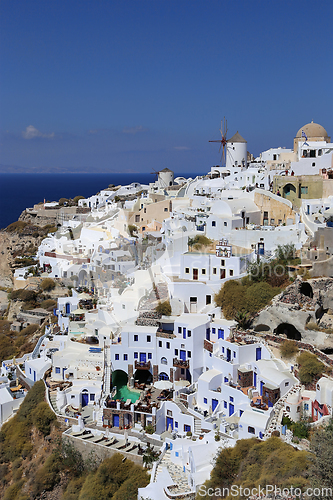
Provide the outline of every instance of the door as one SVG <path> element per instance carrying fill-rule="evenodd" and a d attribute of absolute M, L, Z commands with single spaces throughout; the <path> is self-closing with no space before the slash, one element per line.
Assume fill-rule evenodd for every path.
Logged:
<path fill-rule="evenodd" d="M 183 339 L 186 339 L 186 328 L 183 328 Z"/>
<path fill-rule="evenodd" d="M 170 425 L 172 430 L 173 430 L 173 418 L 169 417 L 167 417 L 167 432 L 168 430 Z"/>
<path fill-rule="evenodd" d="M 233 415 L 234 411 L 234 405 L 230 403 L 229 404 L 229 416 Z"/>
<path fill-rule="evenodd" d="M 113 426 L 115 427 L 119 427 L 119 415 L 115 414 L 113 416 Z"/>
<path fill-rule="evenodd" d="M 264 243 L 258 243 L 258 254 L 260 255 L 264 255 Z"/>
<path fill-rule="evenodd" d="M 220 339 L 224 339 L 224 330 L 222 329 L 218 329 L 218 338 Z"/>
<path fill-rule="evenodd" d="M 231 350 L 229 349 L 227 349 L 227 361 L 229 361 L 230 363 L 231 357 Z"/>
<path fill-rule="evenodd" d="M 70 303 L 66 303 L 66 314 L 70 314 Z"/>
<path fill-rule="evenodd" d="M 218 405 L 218 400 L 216 399 L 212 399 L 212 409 L 213 413 L 214 411 Z"/>
<path fill-rule="evenodd" d="M 264 383 L 262 380 L 260 383 L 260 394 L 262 397 L 263 393 L 263 389 Z"/>
<path fill-rule="evenodd" d="M 82 407 L 84 407 L 88 405 L 89 397 L 88 393 L 83 393 L 82 396 Z"/>
<path fill-rule="evenodd" d="M 257 375 L 254 371 L 253 376 L 253 384 L 256 388 L 257 386 Z"/>
<path fill-rule="evenodd" d="M 210 328 L 207 328 L 206 331 L 206 340 L 210 341 Z"/>
<path fill-rule="evenodd" d="M 193 280 L 198 280 L 198 269 L 193 269 Z"/>
<path fill-rule="evenodd" d="M 224 279 L 225 277 L 225 273 L 226 273 L 225 269 L 220 269 L 220 279 Z"/>
<path fill-rule="evenodd" d="M 186 351 L 184 350 L 180 350 L 180 359 L 184 361 L 186 361 Z"/>
<path fill-rule="evenodd" d="M 146 363 L 146 353 L 140 353 L 140 362 L 145 363 Z"/>
<path fill-rule="evenodd" d="M 260 360 L 261 358 L 261 347 L 257 348 L 256 349 L 256 361 Z"/>

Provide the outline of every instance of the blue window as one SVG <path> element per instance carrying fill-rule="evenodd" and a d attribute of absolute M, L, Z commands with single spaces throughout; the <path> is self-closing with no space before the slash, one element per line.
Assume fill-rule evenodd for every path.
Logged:
<path fill-rule="evenodd" d="M 210 328 L 207 328 L 206 331 L 206 340 L 210 341 Z"/>
<path fill-rule="evenodd" d="M 207 404 L 207 398 L 204 398 L 204 404 Z"/>
<path fill-rule="evenodd" d="M 32 371 L 31 368 L 29 368 L 29 372 L 31 375 Z M 59 368 L 59 370 L 60 370 L 60 369 Z M 60 371 L 59 372 L 60 374 Z"/>
<path fill-rule="evenodd" d="M 304 410 L 309 410 L 309 405 L 306 403 L 304 403 Z"/>
<path fill-rule="evenodd" d="M 191 332 L 192 331 L 188 330 L 187 335 L 189 337 L 191 337 Z"/>
<path fill-rule="evenodd" d="M 134 335 L 134 341 L 138 341 L 138 335 Z"/>
<path fill-rule="evenodd" d="M 90 401 L 95 401 L 95 394 L 90 394 Z"/>
<path fill-rule="evenodd" d="M 244 411 L 242 410 L 240 410 L 240 417 L 242 415 Z"/>
<path fill-rule="evenodd" d="M 170 349 L 170 342 L 166 342 L 166 348 L 169 349 Z"/>
<path fill-rule="evenodd" d="M 175 421 L 175 428 L 178 428 L 178 423 L 179 422 Z"/>
<path fill-rule="evenodd" d="M 186 339 L 186 328 L 183 328 L 183 339 Z"/>
<path fill-rule="evenodd" d="M 233 357 L 236 358 L 236 353 L 237 352 L 233 351 Z"/>
<path fill-rule="evenodd" d="M 224 383 L 228 383 L 228 378 L 226 377 L 224 377 Z"/>
<path fill-rule="evenodd" d="M 184 424 L 184 432 L 191 432 L 191 426 L 189 425 Z"/>
<path fill-rule="evenodd" d="M 60 370 L 61 372 L 60 367 L 56 367 L 55 369 L 55 373 L 58 374 L 60 374 Z"/>
<path fill-rule="evenodd" d="M 224 329 L 220 329 L 219 327 L 218 332 L 218 338 L 224 339 Z"/>
<path fill-rule="evenodd" d="M 224 401 L 224 408 L 227 408 L 227 401 Z"/>
<path fill-rule="evenodd" d="M 181 327 L 178 327 L 178 333 L 181 333 L 182 329 Z"/>
<path fill-rule="evenodd" d="M 230 402 L 233 402 L 234 400 L 234 398 L 230 396 L 229 398 Z"/>
<path fill-rule="evenodd" d="M 152 353 L 148 353 L 148 359 L 152 359 Z"/>
<path fill-rule="evenodd" d="M 179 457 L 179 452 L 175 452 L 175 456 L 178 457 Z"/>
<path fill-rule="evenodd" d="M 138 352 L 134 352 L 134 358 L 137 359 L 138 357 Z"/>
<path fill-rule="evenodd" d="M 178 356 L 178 349 L 175 349 L 175 355 Z"/>
<path fill-rule="evenodd" d="M 222 348 L 222 353 L 226 352 L 225 351 L 225 348 L 223 346 Z"/>
<path fill-rule="evenodd" d="M 212 328 L 212 334 L 215 334 L 216 333 L 216 329 L 214 328 Z"/>
<path fill-rule="evenodd" d="M 127 361 L 128 359 L 128 355 L 126 354 L 124 354 L 124 361 Z"/>
<path fill-rule="evenodd" d="M 115 354 L 115 360 L 119 360 L 119 354 Z"/>

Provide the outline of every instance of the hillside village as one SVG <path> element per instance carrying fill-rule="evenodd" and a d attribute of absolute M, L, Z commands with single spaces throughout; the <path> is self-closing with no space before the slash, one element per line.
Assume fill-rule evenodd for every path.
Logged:
<path fill-rule="evenodd" d="M 254 158 L 248 153 L 246 140 L 237 132 L 226 143 L 225 165 L 212 167 L 206 175 L 193 178 L 176 177 L 168 167 L 159 171 L 156 180 L 148 185 L 109 186 L 87 199 L 78 197 L 75 204 L 44 203 L 25 209 L 21 229 L 48 225 L 52 231 L 38 240 L 36 254 L 28 265 L 16 266 L 13 276 L 14 291 L 36 290 L 44 279 L 54 283 L 49 299 L 54 300 L 53 306 L 22 309 L 14 298 L 2 310 L 10 319 L 12 331 L 19 331 L 33 324 L 39 328 L 34 349 L 21 357 L 2 360 L 0 394 L 0 426 L 9 420 L 17 411 L 27 392 L 36 381 L 44 380 L 48 405 L 66 427 L 63 436 L 87 457 L 92 450 L 103 459 L 119 452 L 141 466 L 148 447 L 153 458 L 149 485 L 139 489 L 138 499 L 194 498 L 197 490 L 210 476 L 213 458 L 221 447 L 233 447 L 239 439 L 255 437 L 263 441 L 273 435 L 304 450 L 309 446 L 306 439 L 296 441 L 284 418 L 294 422 L 311 420 L 313 426 L 332 418 L 333 396 L 333 146 L 327 132 L 321 125 L 311 122 L 300 128 L 293 140 L 293 149 L 273 148 Z M 229 315 L 217 299 L 220 289 L 231 290 L 230 281 L 245 285 L 255 270 L 267 267 L 276 276 L 281 276 L 281 260 L 277 261 L 277 252 L 293 251 L 284 263 L 288 281 L 272 284 L 274 290 L 268 303 L 244 317 L 245 313 Z M 315 354 L 322 364 L 322 370 L 307 381 L 300 376 L 302 367 L 295 356 L 282 356 L 279 346 L 287 340 L 293 341 L 299 351 Z"/>

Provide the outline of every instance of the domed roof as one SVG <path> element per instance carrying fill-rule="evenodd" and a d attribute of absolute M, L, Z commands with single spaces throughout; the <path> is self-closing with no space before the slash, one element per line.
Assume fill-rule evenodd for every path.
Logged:
<path fill-rule="evenodd" d="M 306 134 L 308 138 L 322 137 L 326 137 L 328 136 L 327 132 L 324 127 L 312 121 L 309 123 L 300 128 L 296 135 L 296 138 L 301 138 L 302 136 L 302 130 Z"/>

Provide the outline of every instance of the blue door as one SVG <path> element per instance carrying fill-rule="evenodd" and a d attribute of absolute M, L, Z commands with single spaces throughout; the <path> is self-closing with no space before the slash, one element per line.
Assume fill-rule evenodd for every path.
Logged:
<path fill-rule="evenodd" d="M 82 396 L 82 407 L 84 407 L 88 405 L 89 397 L 88 393 L 83 393 Z"/>
<path fill-rule="evenodd" d="M 66 303 L 66 314 L 70 314 L 70 303 Z"/>
<path fill-rule="evenodd" d="M 210 328 L 207 328 L 206 331 L 206 338 L 209 342 L 210 340 Z"/>
<path fill-rule="evenodd" d="M 184 350 L 180 350 L 180 359 L 184 361 L 186 361 L 186 351 Z"/>
<path fill-rule="evenodd" d="M 254 371 L 253 376 L 253 384 L 256 388 L 257 384 L 257 375 Z"/>
<path fill-rule="evenodd" d="M 234 411 L 234 405 L 230 403 L 229 404 L 229 416 L 233 415 Z"/>
<path fill-rule="evenodd" d="M 34 382 L 36 382 L 36 371 L 34 371 Z"/>
<path fill-rule="evenodd" d="M 140 362 L 141 362 L 145 363 L 146 361 L 146 353 L 140 353 Z"/>
<path fill-rule="evenodd" d="M 269 408 L 273 407 L 273 403 L 269 400 L 268 401 L 268 406 Z"/>
<path fill-rule="evenodd" d="M 261 347 L 257 348 L 256 349 L 256 360 L 260 360 L 261 358 Z"/>
<path fill-rule="evenodd" d="M 263 389 L 264 383 L 262 380 L 260 383 L 260 394 L 262 397 L 263 393 Z"/>
<path fill-rule="evenodd" d="M 218 405 L 218 400 L 216 399 L 212 399 L 212 407 L 213 413 L 214 411 Z"/>
<path fill-rule="evenodd" d="M 227 361 L 230 361 L 231 359 L 231 350 L 229 349 L 227 349 Z"/>
<path fill-rule="evenodd" d="M 119 427 L 119 415 L 115 414 L 113 416 L 113 426 L 115 427 Z"/>
<path fill-rule="evenodd" d="M 220 339 L 224 339 L 224 330 L 222 329 L 218 329 L 218 338 Z"/>
<path fill-rule="evenodd" d="M 173 429 L 173 418 L 169 417 L 167 417 L 167 429 L 168 431 L 170 424 L 171 426 L 172 431 Z"/>
<path fill-rule="evenodd" d="M 186 328 L 183 328 L 183 339 L 186 339 Z"/>

